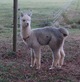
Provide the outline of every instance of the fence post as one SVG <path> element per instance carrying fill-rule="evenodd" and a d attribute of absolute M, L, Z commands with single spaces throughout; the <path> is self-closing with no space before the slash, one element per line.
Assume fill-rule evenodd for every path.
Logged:
<path fill-rule="evenodd" d="M 18 6 L 18 0 L 13 0 L 13 51 L 16 52 L 16 48 L 17 36 L 17 20 L 18 16 L 17 18 Z"/>

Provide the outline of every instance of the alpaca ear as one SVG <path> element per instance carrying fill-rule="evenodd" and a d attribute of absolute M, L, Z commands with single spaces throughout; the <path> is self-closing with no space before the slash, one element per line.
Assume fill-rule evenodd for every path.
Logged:
<path fill-rule="evenodd" d="M 30 16 L 31 18 L 32 14 L 32 10 L 30 10 L 28 14 L 28 16 Z"/>
<path fill-rule="evenodd" d="M 22 11 L 21 13 L 21 17 L 25 16 L 24 15 Z"/>

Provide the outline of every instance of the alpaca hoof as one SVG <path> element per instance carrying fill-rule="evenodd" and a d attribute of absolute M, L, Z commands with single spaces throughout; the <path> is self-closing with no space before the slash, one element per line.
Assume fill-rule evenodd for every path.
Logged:
<path fill-rule="evenodd" d="M 49 68 L 49 70 L 52 70 L 54 68 Z"/>
<path fill-rule="evenodd" d="M 58 66 L 59 69 L 61 69 L 61 66 Z"/>
<path fill-rule="evenodd" d="M 35 68 L 38 70 L 41 68 L 39 67 Z"/>
<path fill-rule="evenodd" d="M 30 65 L 31 69 L 33 66 L 34 65 Z"/>
<path fill-rule="evenodd" d="M 54 67 L 50 67 L 49 70 L 55 69 L 54 68 Z"/>

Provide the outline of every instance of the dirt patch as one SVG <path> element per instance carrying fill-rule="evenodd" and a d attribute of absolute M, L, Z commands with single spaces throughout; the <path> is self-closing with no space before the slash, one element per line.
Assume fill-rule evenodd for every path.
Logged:
<path fill-rule="evenodd" d="M 36 70 L 34 66 L 34 68 L 30 68 L 30 56 L 29 49 L 27 49 L 23 42 L 22 42 L 20 38 L 18 38 L 18 42 L 17 49 L 18 54 L 22 55 L 21 56 L 13 59 L 8 58 L 10 59 L 2 58 L 3 53 L 4 54 L 6 54 L 6 52 L 12 50 L 12 44 L 10 42 L 0 41 L 0 82 L 80 82 L 80 35 L 70 35 L 67 39 L 64 46 L 65 51 L 66 55 L 63 67 L 61 68 L 63 69 L 57 69 L 49 70 L 50 64 L 51 66 L 52 59 L 51 55 L 51 51 L 48 46 L 44 47 L 42 47 L 42 65 L 40 70 Z"/>

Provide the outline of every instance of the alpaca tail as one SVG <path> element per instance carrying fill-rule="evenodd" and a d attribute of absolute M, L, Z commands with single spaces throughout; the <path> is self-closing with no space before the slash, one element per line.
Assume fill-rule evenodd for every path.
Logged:
<path fill-rule="evenodd" d="M 65 37 L 69 35 L 69 33 L 67 29 L 63 28 L 59 28 L 59 30 L 63 35 Z"/>

